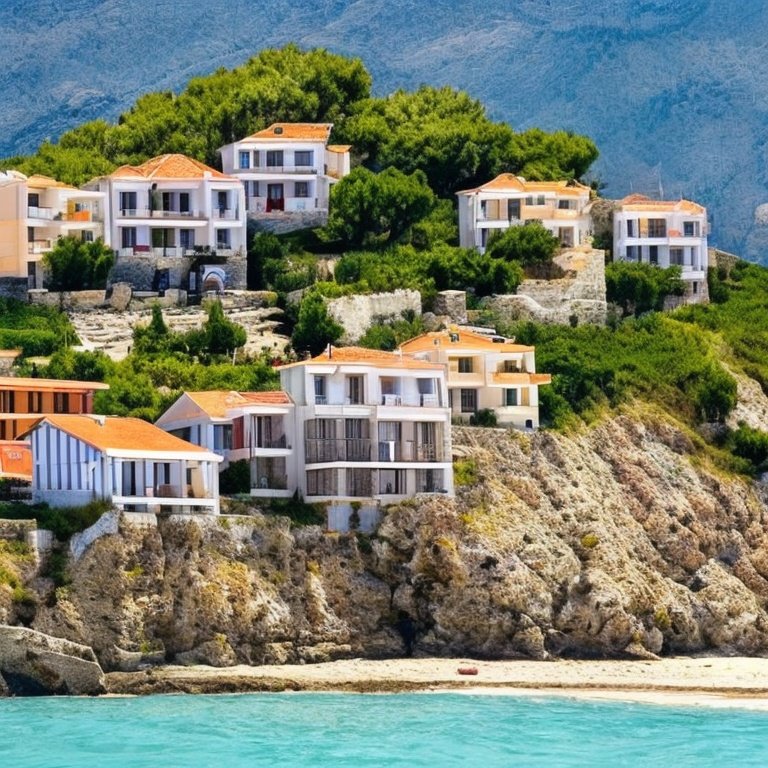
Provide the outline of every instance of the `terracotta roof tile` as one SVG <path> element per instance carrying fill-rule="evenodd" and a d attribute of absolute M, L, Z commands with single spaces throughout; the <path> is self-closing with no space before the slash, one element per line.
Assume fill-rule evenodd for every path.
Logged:
<path fill-rule="evenodd" d="M 44 175 L 33 174 L 27 178 L 27 186 L 35 188 L 54 188 L 75 189 L 77 188 L 65 183 Z"/>
<path fill-rule="evenodd" d="M 492 180 L 476 188 L 462 191 L 457 194 L 469 194 L 484 191 L 514 191 L 522 193 L 535 193 L 554 192 L 561 196 L 580 196 L 590 192 L 590 188 L 578 182 L 565 180 L 553 181 L 528 181 L 511 173 L 502 173 Z"/>
<path fill-rule="evenodd" d="M 197 160 L 181 154 L 166 154 L 151 159 L 138 166 L 122 166 L 109 175 L 113 178 L 179 179 L 201 179 L 205 177 L 230 180 L 234 179 Z"/>
<path fill-rule="evenodd" d="M 284 405 L 292 403 L 286 393 L 282 391 L 256 392 L 212 391 L 203 391 L 201 392 L 184 392 L 204 413 L 213 418 L 226 418 L 228 409 L 246 405 Z"/>
<path fill-rule="evenodd" d="M 517 344 L 510 340 L 502 342 L 493 342 L 494 337 L 462 329 L 455 331 L 442 331 L 426 333 L 402 343 L 400 348 L 407 353 L 430 351 L 437 349 L 453 351 L 472 350 L 495 352 L 525 352 L 534 351 L 536 347 Z M 452 336 L 458 337 L 457 341 L 452 340 Z"/>
<path fill-rule="evenodd" d="M 195 453 L 208 454 L 207 450 L 183 440 L 149 423 L 139 419 L 126 417 L 95 417 L 83 415 L 47 415 L 38 424 L 44 421 L 101 451 L 116 450 L 131 450 L 152 452 L 185 453 Z"/>
<path fill-rule="evenodd" d="M 350 347 L 331 347 L 330 354 L 327 350 L 313 358 L 309 360 L 296 363 L 283 367 L 290 367 L 314 364 L 354 364 L 392 368 L 425 369 L 441 369 L 442 365 L 416 359 L 409 355 L 404 355 L 397 352 L 391 352 L 360 347 L 348 346 Z"/>
<path fill-rule="evenodd" d="M 282 141 L 328 141 L 333 124 L 329 123 L 275 123 L 266 128 L 247 137 L 252 139 Z"/>
<path fill-rule="evenodd" d="M 679 212 L 683 212 L 693 214 L 706 214 L 706 209 L 699 204 L 685 199 L 680 199 L 676 201 L 664 201 L 654 200 L 646 196 L 636 193 L 627 196 L 620 201 L 620 207 L 622 211 Z"/>
<path fill-rule="evenodd" d="M 18 377 L 0 377 L 0 390 L 17 390 L 21 389 L 26 390 L 47 390 L 88 391 L 109 390 L 109 385 L 104 383 L 98 382 Z"/>

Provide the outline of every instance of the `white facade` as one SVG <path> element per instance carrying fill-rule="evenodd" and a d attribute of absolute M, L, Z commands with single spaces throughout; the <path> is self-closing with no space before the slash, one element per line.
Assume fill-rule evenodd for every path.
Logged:
<path fill-rule="evenodd" d="M 26 176 L 13 170 L 5 173 L 0 172 L 0 276 L 28 278 L 30 288 L 42 288 L 43 272 L 41 264 L 43 256 L 55 246 L 58 238 L 72 236 L 88 241 L 102 238 L 109 245 L 109 233 L 104 229 L 105 195 L 99 191 L 81 190 L 44 176 Z"/>
<path fill-rule="evenodd" d="M 185 392 L 158 420 L 155 425 L 180 438 L 220 455 L 223 459 L 220 469 L 226 469 L 233 461 L 246 460 L 250 466 L 250 494 L 256 497 L 291 497 L 298 487 L 296 465 L 294 407 L 289 397 L 283 392 L 238 392 L 210 391 L 206 392 Z"/>
<path fill-rule="evenodd" d="M 106 226 L 111 244 L 119 256 L 150 255 L 166 257 L 189 256 L 201 251 L 213 251 L 224 256 L 245 250 L 247 238 L 244 190 L 238 181 L 185 155 L 171 154 L 154 158 L 139 166 L 122 166 L 108 176 L 93 179 L 86 187 L 103 192 L 107 197 Z"/>
<path fill-rule="evenodd" d="M 708 262 L 708 251 L 707 236 L 708 230 L 706 209 L 698 204 L 687 200 L 671 201 L 655 201 L 641 195 L 631 195 L 621 201 L 614 213 L 614 260 L 655 264 L 661 267 L 680 266 L 682 271 L 682 279 L 690 285 L 689 301 L 705 293 Z"/>
<path fill-rule="evenodd" d="M 534 429 L 539 427 L 539 386 L 551 383 L 551 375 L 535 373 L 535 347 L 520 345 L 498 336 L 489 336 L 463 329 L 427 333 L 401 344 L 401 351 L 417 358 L 441 363 L 447 366 L 447 382 L 451 412 L 454 419 L 467 421 L 479 411 L 489 409 L 495 412 L 498 425 L 510 426 L 520 429 Z"/>
<path fill-rule="evenodd" d="M 245 190 L 248 213 L 254 215 L 281 212 L 314 211 L 327 211 L 330 185 L 350 172 L 349 146 L 327 145 L 333 124 L 277 123 L 265 129 L 234 143 L 219 148 L 224 172 L 241 180 Z"/>
<path fill-rule="evenodd" d="M 54 506 L 80 506 L 96 499 L 103 499 L 120 508 L 141 512 L 197 512 L 219 515 L 218 468 L 219 456 L 167 434 L 152 425 L 137 419 L 110 417 L 56 415 L 44 417 L 27 434 L 31 444 L 33 460 L 32 494 L 34 502 L 44 502 Z"/>
<path fill-rule="evenodd" d="M 388 503 L 420 493 L 454 494 L 449 413 L 445 367 L 393 353 L 350 347 L 332 348 L 309 361 L 282 367 L 280 384 L 296 404 L 296 438 L 294 442 L 297 458 L 299 489 L 306 501 Z"/>
<path fill-rule="evenodd" d="M 458 192 L 458 206 L 460 246 L 484 251 L 492 234 L 536 219 L 567 247 L 582 244 L 592 233 L 590 210 L 590 188 L 577 182 L 531 182 L 508 172 L 475 189 Z"/>

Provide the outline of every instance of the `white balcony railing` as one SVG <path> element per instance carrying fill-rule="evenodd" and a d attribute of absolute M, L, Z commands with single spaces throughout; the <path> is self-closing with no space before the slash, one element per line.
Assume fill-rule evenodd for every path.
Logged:
<path fill-rule="evenodd" d="M 53 209 L 45 207 L 33 206 L 28 206 L 27 213 L 28 218 L 31 218 L 47 220 L 52 220 L 54 216 Z"/>

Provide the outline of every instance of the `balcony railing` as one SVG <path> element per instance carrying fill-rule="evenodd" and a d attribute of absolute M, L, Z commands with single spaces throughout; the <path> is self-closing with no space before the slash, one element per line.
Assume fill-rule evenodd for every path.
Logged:
<path fill-rule="evenodd" d="M 288 486 L 288 480 L 287 475 L 264 474 L 256 478 L 252 490 L 287 490 Z"/>
<path fill-rule="evenodd" d="M 28 206 L 27 213 L 28 218 L 32 218 L 48 220 L 52 220 L 54 216 L 53 209 L 47 207 L 33 206 Z"/>
<path fill-rule="evenodd" d="M 52 248 L 52 240 L 36 240 L 28 242 L 28 254 L 41 254 L 51 250 Z"/>
<path fill-rule="evenodd" d="M 196 210 L 188 210 L 184 211 L 178 210 L 163 210 L 144 208 L 121 208 L 119 211 L 119 216 L 125 218 L 156 218 L 161 219 L 180 218 L 185 219 L 204 218 L 203 212 Z"/>
<path fill-rule="evenodd" d="M 212 218 L 219 220 L 237 220 L 239 217 L 239 213 L 237 209 L 232 209 L 214 208 Z"/>
<path fill-rule="evenodd" d="M 253 214 L 264 213 L 271 213 L 322 210 L 327 209 L 328 205 L 327 200 L 320 199 L 315 197 L 295 197 L 281 198 L 269 201 L 266 197 L 250 197 L 247 202 L 247 208 L 248 212 Z"/>
<path fill-rule="evenodd" d="M 259 173 L 280 174 L 298 174 L 315 175 L 319 172 L 316 167 L 310 166 L 284 165 L 259 165 L 249 168 L 240 168 L 239 171 L 247 171 Z"/>
<path fill-rule="evenodd" d="M 345 461 L 362 461 L 367 462 L 371 460 L 371 440 L 366 438 L 307 438 L 305 442 L 306 463 L 315 463 Z"/>
<path fill-rule="evenodd" d="M 287 445 L 287 439 L 286 435 L 282 435 L 276 438 L 269 439 L 259 438 L 256 442 L 255 448 L 270 449 L 285 449 L 291 447 Z"/>

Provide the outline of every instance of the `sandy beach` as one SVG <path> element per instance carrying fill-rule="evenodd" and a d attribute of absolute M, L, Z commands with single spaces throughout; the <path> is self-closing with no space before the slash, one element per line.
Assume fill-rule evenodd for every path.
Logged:
<path fill-rule="evenodd" d="M 356 659 L 308 665 L 297 665 L 217 668 L 201 666 L 187 667 L 169 666 L 128 673 L 115 672 L 107 674 L 107 689 L 112 694 L 188 693 L 223 693 L 269 691 L 317 691 L 362 692 L 447 691 L 581 696 L 663 703 L 733 706 L 768 709 L 768 659 L 736 657 L 681 657 L 650 661 L 488 661 L 424 658 L 381 660 Z M 459 669 L 476 668 L 477 675 L 459 674 Z"/>

